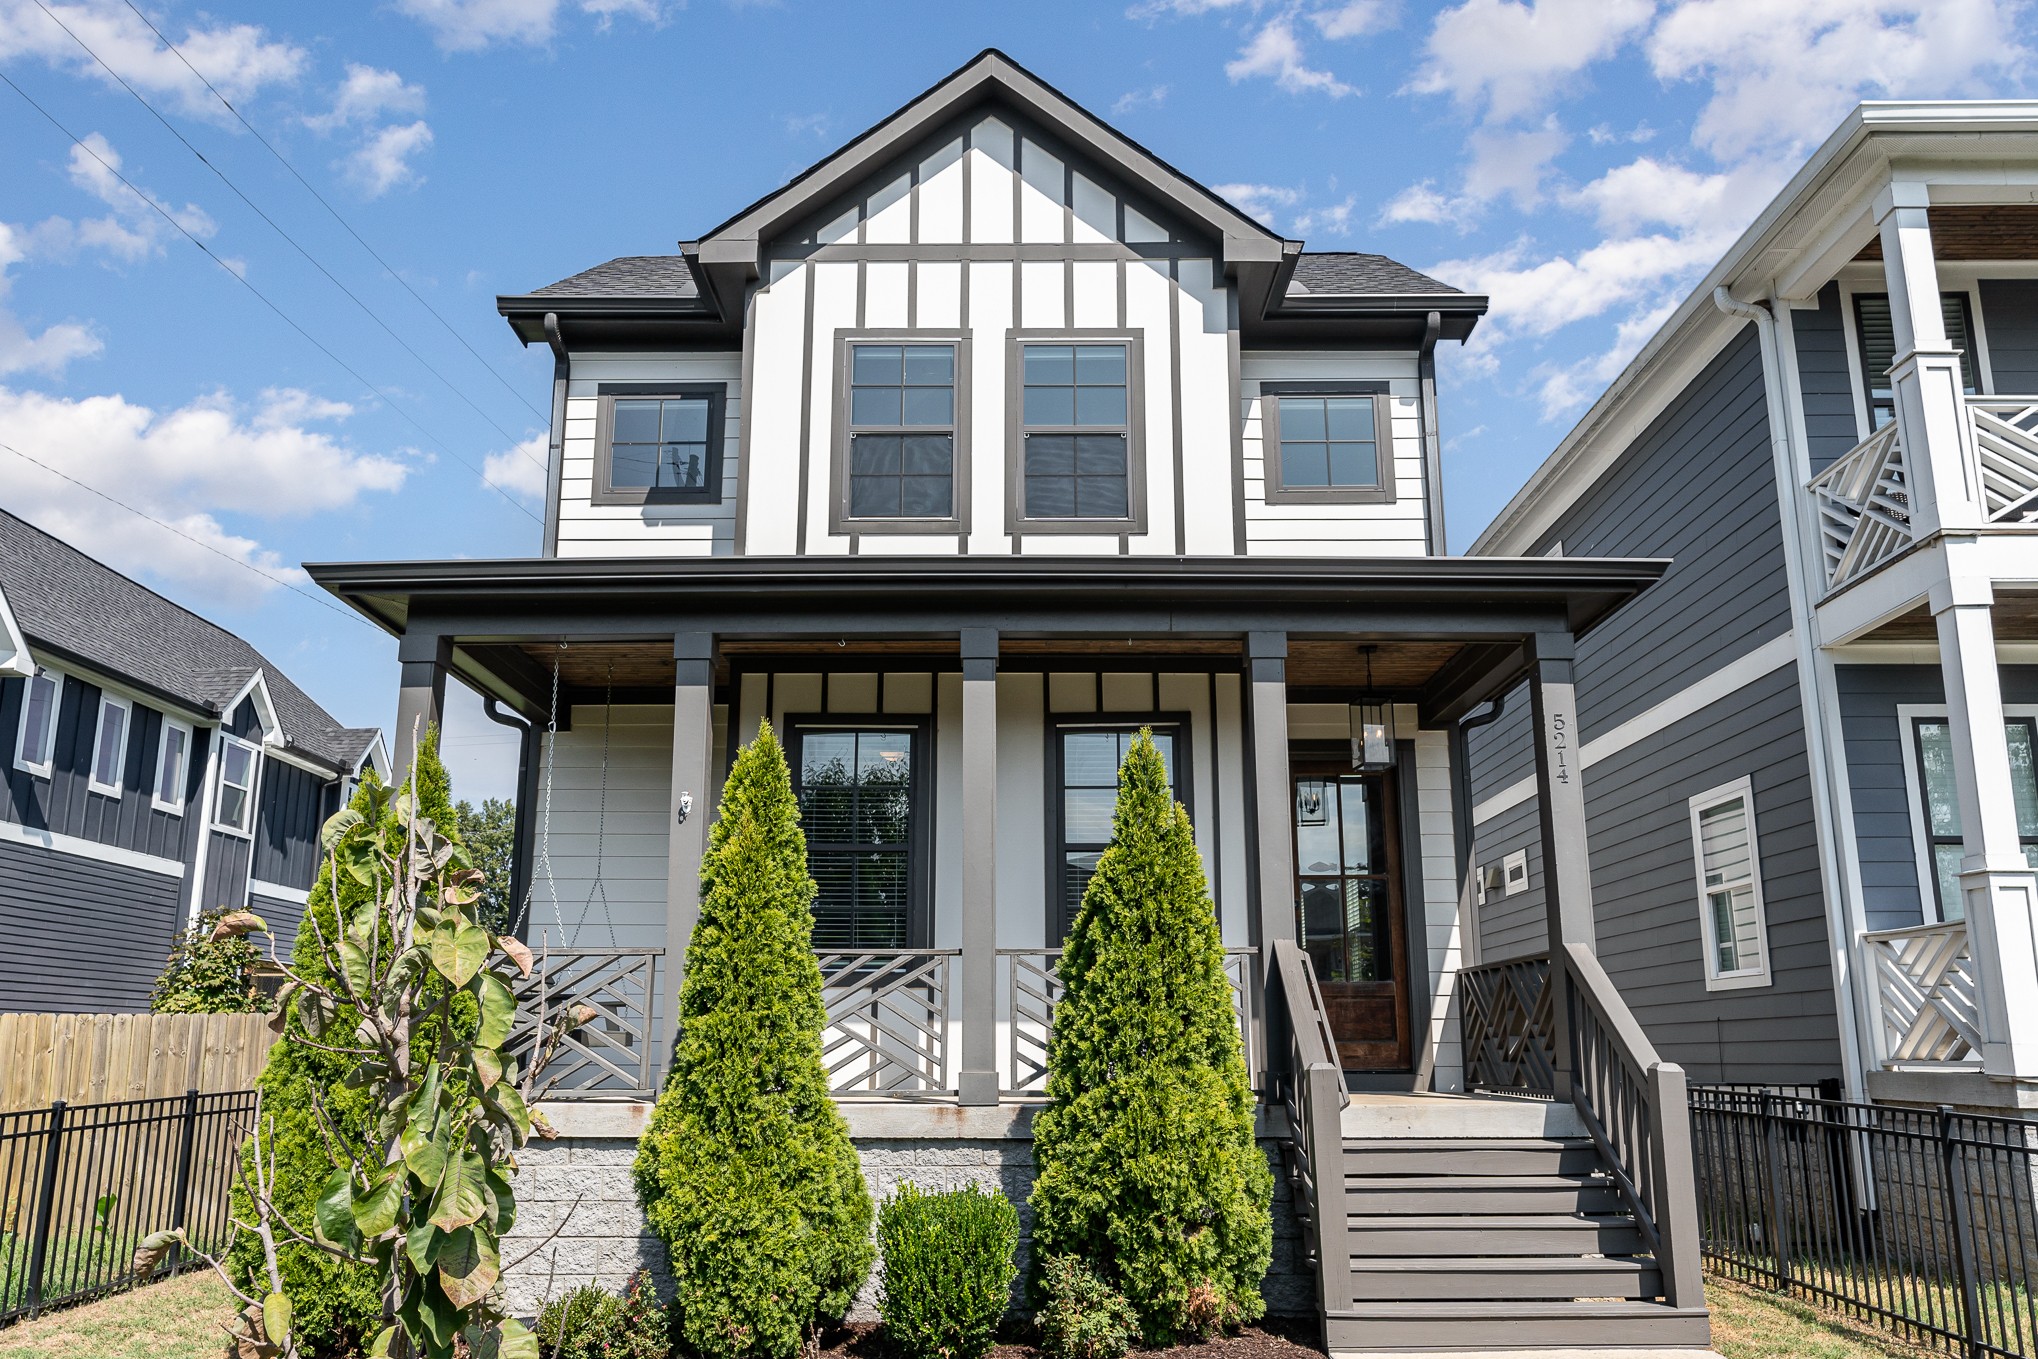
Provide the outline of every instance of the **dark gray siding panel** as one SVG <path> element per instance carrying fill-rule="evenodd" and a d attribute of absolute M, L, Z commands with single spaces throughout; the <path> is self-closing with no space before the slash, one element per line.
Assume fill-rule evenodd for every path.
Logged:
<path fill-rule="evenodd" d="M 229 734 L 258 743 L 263 735 L 258 713 L 252 698 L 242 701 L 235 709 L 229 721 L 223 725 Z"/>
<path fill-rule="evenodd" d="M 51 779 L 40 779 L 13 768 L 13 757 L 18 737 L 24 681 L 12 678 L 0 685 L 0 768 L 4 768 L 4 790 L 0 790 L 0 819 L 141 853 L 185 862 L 189 845 L 183 817 L 155 811 L 152 797 L 164 715 L 139 703 L 132 704 L 122 763 L 122 794 L 116 798 L 89 791 L 88 776 L 101 689 L 72 677 L 65 677 Z M 187 785 L 187 800 L 196 800 L 201 771 L 194 767 Z"/>
<path fill-rule="evenodd" d="M 260 915 L 268 926 L 278 957 L 289 958 L 306 908 L 303 903 L 251 892 L 249 899 L 249 909 Z M 266 957 L 270 946 L 269 940 L 258 940 L 258 945 Z"/>
<path fill-rule="evenodd" d="M 253 879 L 308 890 L 318 868 L 319 832 L 326 814 L 328 783 L 320 776 L 270 758 L 263 763 L 252 869 Z"/>
<path fill-rule="evenodd" d="M 1506 696 L 1500 717 L 1488 725 L 1471 729 L 1467 734 L 1466 746 L 1469 769 L 1469 788 L 1474 805 L 1533 774 L 1534 753 L 1531 739 L 1530 708 L 1526 686 L 1518 686 Z"/>
<path fill-rule="evenodd" d="M 1817 310 L 1793 310 L 1790 315 L 1798 363 L 1800 387 L 1810 463 L 1814 471 L 1822 470 L 1854 447 L 1861 440 L 1837 283 L 1820 290 Z"/>
<path fill-rule="evenodd" d="M 165 875 L 0 841 L 0 934 L 8 943 L 0 952 L 0 1010 L 86 1013 L 142 1011 L 169 952 L 180 918 L 177 880 Z"/>
<path fill-rule="evenodd" d="M 1477 863 L 1482 867 L 1501 865 L 1507 856 L 1518 850 L 1526 850 L 1529 873 L 1528 887 L 1513 894 L 1489 893 L 1477 909 L 1481 962 L 1490 963 L 1541 953 L 1547 949 L 1538 801 L 1533 797 L 1480 825 L 1476 839 Z"/>
<path fill-rule="evenodd" d="M 2007 395 L 2038 395 L 2038 280 L 1982 280 L 1978 283 L 1982 325 L 1987 342 L 1994 390 Z"/>
<path fill-rule="evenodd" d="M 238 909 L 246 899 L 252 843 L 247 839 L 211 830 L 200 910 Z"/>

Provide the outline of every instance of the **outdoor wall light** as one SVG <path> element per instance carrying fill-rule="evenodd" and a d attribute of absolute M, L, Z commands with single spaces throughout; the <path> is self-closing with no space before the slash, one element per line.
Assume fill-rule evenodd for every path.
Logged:
<path fill-rule="evenodd" d="M 1372 659 L 1375 646 L 1368 645 L 1360 648 L 1366 660 L 1366 686 L 1360 702 L 1350 706 L 1349 715 L 1352 766 L 1359 772 L 1382 772 L 1392 768 L 1396 756 L 1390 728 L 1390 708 L 1373 693 Z"/>

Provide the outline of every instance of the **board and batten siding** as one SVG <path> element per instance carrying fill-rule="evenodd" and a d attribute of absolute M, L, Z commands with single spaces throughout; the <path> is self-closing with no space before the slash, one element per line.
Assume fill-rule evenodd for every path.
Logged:
<path fill-rule="evenodd" d="M 320 829 L 332 810 L 333 780 L 272 757 L 265 757 L 262 766 L 250 873 L 254 880 L 302 890 L 310 889 L 320 866 Z"/>
<path fill-rule="evenodd" d="M 0 1010 L 74 1013 L 106 1013 L 146 1011 L 154 979 L 160 974 L 182 920 L 179 877 L 0 840 L 0 933 L 8 942 L 0 952 Z"/>
<path fill-rule="evenodd" d="M 1249 555 L 1372 556 L 1421 556 L 1427 552 L 1424 453 L 1416 354 L 1249 351 L 1240 356 L 1245 549 Z M 1267 503 L 1267 459 L 1262 434 L 1265 399 L 1260 395 L 1262 382 L 1381 380 L 1389 384 L 1392 447 L 1382 451 L 1382 465 L 1395 498 L 1389 503 L 1366 505 Z"/>

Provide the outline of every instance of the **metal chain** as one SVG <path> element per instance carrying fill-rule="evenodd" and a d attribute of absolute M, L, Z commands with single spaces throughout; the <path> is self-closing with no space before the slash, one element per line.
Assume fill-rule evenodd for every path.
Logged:
<path fill-rule="evenodd" d="M 575 924 L 572 941 L 576 946 L 582 942 L 579 934 L 598 894 L 600 898 L 611 949 L 618 946 L 614 921 L 604 879 L 606 798 L 609 778 L 610 743 L 613 721 L 613 663 L 608 666 L 604 705 L 604 727 L 600 771 L 595 864 L 595 872 L 586 901 Z"/>

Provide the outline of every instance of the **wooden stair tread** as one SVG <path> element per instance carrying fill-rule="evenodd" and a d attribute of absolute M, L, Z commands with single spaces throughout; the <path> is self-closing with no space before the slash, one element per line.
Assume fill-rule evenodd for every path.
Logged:
<path fill-rule="evenodd" d="M 1353 1272 L 1413 1273 L 1486 1272 L 1512 1272 L 1541 1269 L 1586 1273 L 1627 1273 L 1656 1269 L 1653 1257 L 1581 1255 L 1576 1256 L 1508 1257 L 1352 1257 Z"/>

